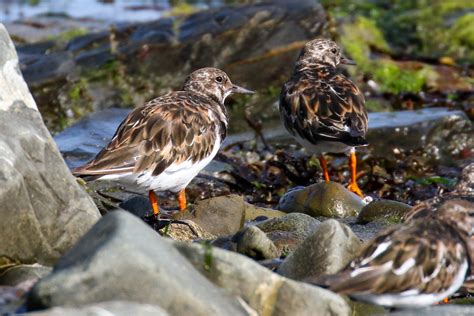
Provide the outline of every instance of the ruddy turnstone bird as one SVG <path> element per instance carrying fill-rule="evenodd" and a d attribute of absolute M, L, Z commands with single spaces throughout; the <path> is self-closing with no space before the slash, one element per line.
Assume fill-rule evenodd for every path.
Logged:
<path fill-rule="evenodd" d="M 301 51 L 292 76 L 283 86 L 280 97 L 280 112 L 282 120 L 287 130 L 295 137 L 298 142 L 314 154 L 319 155 L 320 162 L 323 172 L 325 181 L 330 181 L 324 153 L 344 153 L 350 155 L 349 164 L 351 168 L 351 181 L 349 185 L 349 189 L 362 197 L 363 195 L 357 183 L 355 147 L 368 145 L 365 139 L 368 126 L 368 118 L 363 95 L 356 85 L 337 70 L 338 64 L 356 64 L 342 55 L 341 50 L 335 42 L 327 39 L 317 39 L 307 43 Z"/>
<path fill-rule="evenodd" d="M 132 111 L 119 126 L 109 144 L 90 162 L 73 170 L 73 174 L 79 176 L 92 176 L 97 180 L 112 180 L 136 192 L 147 193 L 155 215 L 159 213 L 158 200 L 154 191 L 171 191 L 178 194 L 179 209 L 184 212 L 186 205 L 185 188 L 190 182 L 216 155 L 226 135 L 228 120 L 228 116 L 224 103 L 226 97 L 233 93 L 251 94 L 253 91 L 234 85 L 224 71 L 214 68 L 202 68 L 191 73 L 187 78 L 181 91 L 175 91 L 154 99 Z"/>
<path fill-rule="evenodd" d="M 442 205 L 438 210 L 427 217 L 413 220 L 399 226 L 391 227 L 377 235 L 346 268 L 337 274 L 324 276 L 306 281 L 313 283 L 326 286 L 333 291 L 341 294 L 345 294 L 355 299 L 382 306 L 399 308 L 427 306 L 443 300 L 457 291 L 469 275 L 474 254 L 473 242 L 471 238 L 474 221 L 474 204 L 461 200 L 451 200 Z"/>

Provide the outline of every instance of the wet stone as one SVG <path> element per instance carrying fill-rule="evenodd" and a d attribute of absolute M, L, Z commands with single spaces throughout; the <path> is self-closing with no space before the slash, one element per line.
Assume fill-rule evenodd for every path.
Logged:
<path fill-rule="evenodd" d="M 51 272 L 52 268 L 40 265 L 41 264 L 34 264 L 30 265 L 22 265 L 14 266 L 0 273 L 0 285 L 4 286 L 5 285 L 11 286 L 15 286 L 21 283 L 29 280 L 33 280 L 35 281 L 47 275 Z"/>
<path fill-rule="evenodd" d="M 274 244 L 267 236 L 262 230 L 255 226 L 248 226 L 233 236 L 232 241 L 236 243 L 236 250 L 240 253 L 257 260 L 271 259 L 279 257 L 279 253 L 278 250 Z"/>
<path fill-rule="evenodd" d="M 279 251 L 280 255 L 285 256 L 295 250 L 301 243 L 308 236 L 320 225 L 320 221 L 308 215 L 301 213 L 291 213 L 280 217 L 266 220 L 256 224 L 256 226 L 266 233 L 267 235 L 273 242 Z"/>
<path fill-rule="evenodd" d="M 332 182 L 320 182 L 301 189 L 297 189 L 287 192 L 280 200 L 279 205 L 279 209 L 287 213 L 296 212 L 304 213 L 315 217 L 320 216 L 335 218 L 343 218 L 351 216 L 356 216 L 365 205 L 362 199 L 338 183 Z"/>
<path fill-rule="evenodd" d="M 335 273 L 347 265 L 360 249 L 362 244 L 358 237 L 353 233 L 349 227 L 335 220 L 331 219 L 322 223 L 314 233 L 304 240 L 298 248 L 283 261 L 278 270 L 279 274 L 292 279 L 301 280 L 311 277 L 316 277 L 325 274 Z"/>
<path fill-rule="evenodd" d="M 411 206 L 407 204 L 395 201 L 389 200 L 375 200 L 363 207 L 357 218 L 357 223 L 366 223 L 378 220 L 380 221 L 384 221 L 391 224 L 397 224 L 402 222 L 404 217 L 411 208 Z"/>
<path fill-rule="evenodd" d="M 221 196 L 207 199 L 196 202 L 194 209 L 194 216 L 192 220 L 208 232 L 217 236 L 224 236 L 233 234 L 240 230 L 243 226 L 245 215 L 245 202 L 242 196 L 233 194 L 225 196 Z"/>

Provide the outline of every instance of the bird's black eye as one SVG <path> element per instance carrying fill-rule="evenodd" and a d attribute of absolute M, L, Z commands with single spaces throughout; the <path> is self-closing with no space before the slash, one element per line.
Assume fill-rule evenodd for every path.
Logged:
<path fill-rule="evenodd" d="M 334 49 L 331 49 L 331 53 L 336 54 L 337 53 L 337 49 L 336 48 L 332 48 Z"/>
<path fill-rule="evenodd" d="M 220 83 L 224 80 L 223 79 L 221 76 L 219 76 L 215 78 L 216 81 Z"/>

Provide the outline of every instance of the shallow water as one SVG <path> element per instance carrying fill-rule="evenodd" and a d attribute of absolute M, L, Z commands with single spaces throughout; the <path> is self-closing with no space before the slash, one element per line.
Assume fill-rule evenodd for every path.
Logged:
<path fill-rule="evenodd" d="M 64 14 L 76 18 L 90 18 L 108 21 L 109 22 L 131 22 L 148 21 L 160 18 L 164 12 L 169 11 L 172 7 L 172 1 L 164 0 L 64 0 L 42 0 L 36 1 L 32 0 L 28 1 L 22 0 L 0 0 L 0 22 L 10 22 L 23 19 L 27 19 L 39 14 Z M 212 1 L 189 1 L 195 6 L 204 8 L 222 5 L 222 1 L 210 0 Z"/>

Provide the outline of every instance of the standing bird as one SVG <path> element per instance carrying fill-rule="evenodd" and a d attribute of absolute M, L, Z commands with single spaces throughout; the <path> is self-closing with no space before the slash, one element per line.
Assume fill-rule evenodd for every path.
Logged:
<path fill-rule="evenodd" d="M 351 180 L 348 189 L 362 197 L 364 196 L 357 184 L 356 162 L 355 147 L 368 145 L 365 138 L 368 127 L 368 119 L 363 95 L 354 83 L 339 72 L 336 67 L 340 64 L 352 65 L 356 63 L 342 56 L 341 50 L 335 42 L 327 39 L 317 39 L 307 43 L 302 50 L 296 64 L 293 75 L 283 86 L 280 96 L 280 114 L 285 127 L 296 139 L 299 143 L 315 154 L 319 156 L 320 162 L 326 182 L 330 181 L 324 154 L 329 153 L 344 153 L 350 155 L 349 162 L 351 170 Z"/>
<path fill-rule="evenodd" d="M 171 191 L 178 194 L 179 209 L 182 213 L 187 208 L 185 189 L 190 182 L 216 155 L 226 135 L 228 120 L 228 115 L 224 103 L 226 97 L 233 93 L 253 94 L 253 91 L 234 85 L 224 71 L 214 68 L 203 68 L 193 72 L 186 78 L 182 91 L 175 91 L 154 99 L 132 111 L 119 126 L 109 144 L 90 162 L 73 170 L 73 174 L 79 176 L 91 176 L 97 180 L 111 180 L 140 193 L 147 193 L 155 215 L 159 214 L 158 200 L 155 191 Z"/>
<path fill-rule="evenodd" d="M 354 299 L 388 307 L 402 308 L 427 306 L 443 300 L 457 291 L 471 274 L 474 252 L 472 236 L 474 221 L 474 204 L 464 200 L 451 200 L 446 202 L 435 212 L 424 217 L 412 220 L 398 226 L 391 227 L 380 233 L 371 241 L 366 246 L 355 259 L 350 262 L 347 267 L 337 274 L 323 276 L 305 281 L 327 287 L 336 293 L 348 295 Z"/>

